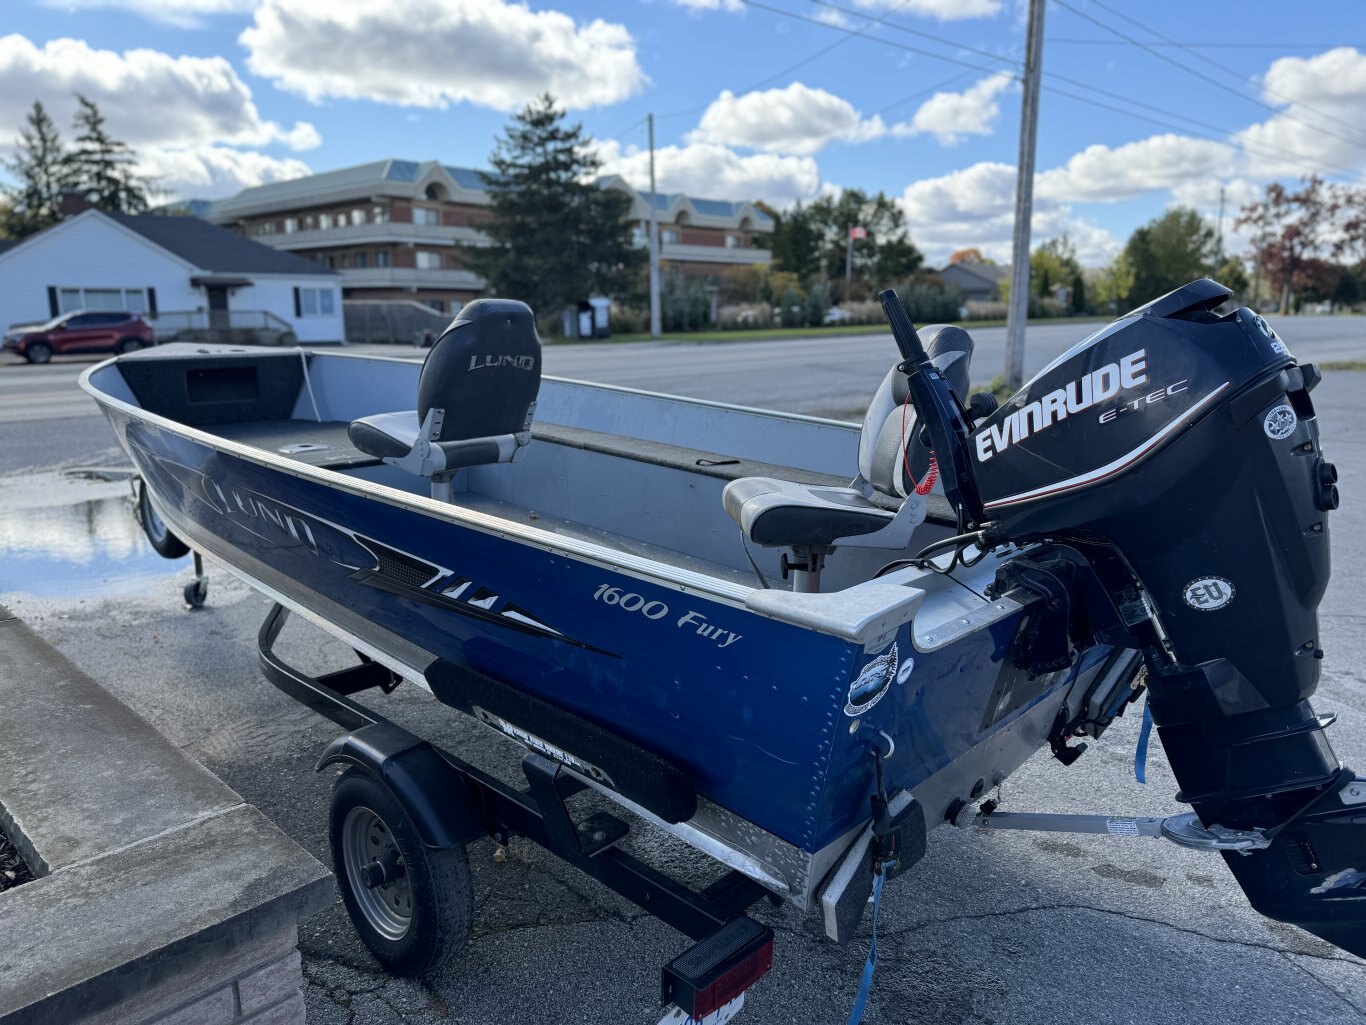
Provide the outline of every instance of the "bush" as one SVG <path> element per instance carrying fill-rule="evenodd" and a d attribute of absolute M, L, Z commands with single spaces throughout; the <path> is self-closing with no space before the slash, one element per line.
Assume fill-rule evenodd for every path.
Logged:
<path fill-rule="evenodd" d="M 613 333 L 645 333 L 649 331 L 649 311 L 627 306 L 620 306 L 614 303 L 610 310 L 610 328 Z"/>
<path fill-rule="evenodd" d="M 812 285 L 807 294 L 804 306 L 804 318 L 807 326 L 817 327 L 822 325 L 827 312 L 832 305 L 833 298 L 830 286 L 822 281 Z"/>
<path fill-rule="evenodd" d="M 723 329 L 750 329 L 767 328 L 773 325 L 773 309 L 770 304 L 761 303 L 739 303 L 721 306 L 718 311 L 718 326 Z"/>
<path fill-rule="evenodd" d="M 1008 304 L 1003 302 L 980 300 L 970 300 L 966 302 L 967 320 L 1005 320 L 1008 312 Z"/>
<path fill-rule="evenodd" d="M 899 292 L 904 307 L 915 324 L 924 324 L 958 321 L 963 303 L 962 293 L 957 287 L 943 283 L 936 278 L 925 278 L 915 279 Z"/>
<path fill-rule="evenodd" d="M 678 280 L 666 289 L 662 298 L 662 311 L 663 329 L 668 332 L 678 332 L 699 330 L 708 325 L 711 319 L 711 304 L 710 297 L 703 282 L 694 280 Z"/>

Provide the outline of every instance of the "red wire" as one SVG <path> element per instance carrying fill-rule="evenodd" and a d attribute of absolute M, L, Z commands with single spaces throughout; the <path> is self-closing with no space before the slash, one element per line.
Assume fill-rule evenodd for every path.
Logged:
<path fill-rule="evenodd" d="M 923 496 L 930 493 L 938 479 L 939 471 L 936 455 L 931 451 L 929 464 L 926 475 L 921 482 L 916 483 L 909 463 L 907 450 L 909 446 L 905 431 L 906 417 L 906 410 L 911 401 L 909 392 L 903 405 L 901 420 L 901 430 L 903 441 L 901 448 L 907 479 L 911 482 L 914 493 Z"/>

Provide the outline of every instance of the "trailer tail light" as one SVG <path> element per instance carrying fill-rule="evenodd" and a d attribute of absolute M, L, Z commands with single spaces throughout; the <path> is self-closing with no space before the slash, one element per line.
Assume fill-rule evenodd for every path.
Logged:
<path fill-rule="evenodd" d="M 674 1003 L 696 1022 L 729 1003 L 744 992 L 771 968 L 773 957 L 773 930 L 741 915 L 730 921 L 666 965 L 663 970 L 662 1003 Z"/>

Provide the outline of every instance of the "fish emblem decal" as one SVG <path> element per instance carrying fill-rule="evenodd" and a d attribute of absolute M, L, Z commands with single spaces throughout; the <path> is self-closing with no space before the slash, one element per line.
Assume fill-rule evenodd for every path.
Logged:
<path fill-rule="evenodd" d="M 844 713 L 849 716 L 857 716 L 868 710 L 881 699 L 896 676 L 899 664 L 898 647 L 895 641 L 888 651 L 869 662 L 860 672 L 850 686 Z"/>

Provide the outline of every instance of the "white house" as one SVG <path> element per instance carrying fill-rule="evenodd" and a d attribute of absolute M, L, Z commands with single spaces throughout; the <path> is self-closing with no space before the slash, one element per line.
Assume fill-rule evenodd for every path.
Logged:
<path fill-rule="evenodd" d="M 169 326 L 274 327 L 293 331 L 300 342 L 341 342 L 344 334 L 339 275 L 298 255 L 271 248 L 194 217 L 109 214 L 90 209 L 0 251 L 0 326 L 39 323 L 72 310 L 128 310 L 150 316 L 161 334 Z"/>

